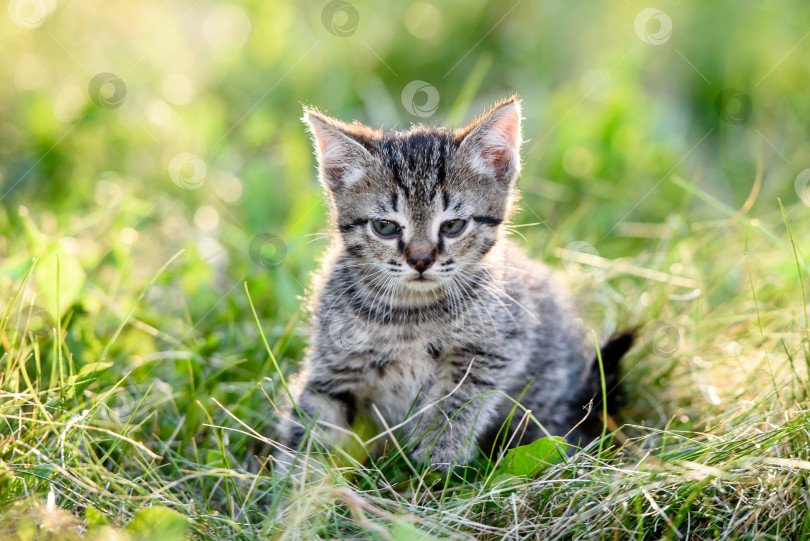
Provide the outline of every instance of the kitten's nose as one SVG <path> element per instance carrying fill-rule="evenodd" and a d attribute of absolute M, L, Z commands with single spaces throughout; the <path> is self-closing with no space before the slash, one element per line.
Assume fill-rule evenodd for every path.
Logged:
<path fill-rule="evenodd" d="M 428 248 L 417 249 L 408 249 L 406 252 L 406 262 L 417 271 L 422 273 L 433 264 L 435 258 L 432 250 Z"/>

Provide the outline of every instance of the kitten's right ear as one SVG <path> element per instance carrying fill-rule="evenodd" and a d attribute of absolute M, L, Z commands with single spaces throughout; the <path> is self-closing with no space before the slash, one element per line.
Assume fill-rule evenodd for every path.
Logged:
<path fill-rule="evenodd" d="M 351 185 L 363 177 L 364 171 L 373 164 L 374 158 L 367 150 L 349 135 L 351 127 L 322 113 L 316 109 L 305 107 L 302 120 L 306 123 L 312 135 L 319 164 L 320 181 L 332 191 L 339 191 Z"/>
<path fill-rule="evenodd" d="M 465 128 L 456 131 L 456 136 L 463 138 L 459 148 L 461 153 L 472 167 L 485 175 L 493 177 L 500 186 L 511 186 L 520 171 L 521 115 L 521 105 L 517 96 L 512 96 L 495 105 L 490 111 Z"/>

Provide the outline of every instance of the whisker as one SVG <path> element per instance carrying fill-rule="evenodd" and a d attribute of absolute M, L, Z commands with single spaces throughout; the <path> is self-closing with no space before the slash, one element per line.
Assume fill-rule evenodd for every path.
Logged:
<path fill-rule="evenodd" d="M 367 273 L 360 273 L 360 277 L 350 283 L 338 296 L 333 302 L 330 306 L 323 318 L 321 326 L 322 328 L 325 324 L 331 311 L 339 299 L 350 289 L 360 283 L 360 280 L 364 277 L 369 277 Z M 377 274 L 383 272 L 382 270 L 379 270 L 370 276 L 372 277 Z M 349 300 L 349 305 L 351 302 L 357 294 L 357 291 L 354 296 Z M 363 285 L 358 291 L 362 291 L 367 285 Z"/>

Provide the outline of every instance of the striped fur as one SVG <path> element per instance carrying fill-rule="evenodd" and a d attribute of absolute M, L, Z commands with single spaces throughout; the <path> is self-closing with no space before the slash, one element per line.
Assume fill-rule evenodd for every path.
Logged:
<path fill-rule="evenodd" d="M 286 447 L 296 449 L 310 433 L 326 446 L 337 444 L 358 413 L 378 411 L 390 427 L 408 420 L 401 433 L 412 457 L 440 469 L 472 459 L 479 441 L 491 440 L 514 406 L 504 395 L 520 399 L 549 433 L 578 439 L 589 436 L 570 429 L 585 415 L 583 392 L 592 388 L 593 354 L 586 345 L 585 334 L 564 292 L 550 280 L 546 268 L 529 260 L 507 240 L 505 227 L 516 201 L 515 183 L 520 169 L 520 103 L 514 97 L 501 102 L 471 125 L 455 131 L 417 126 L 407 132 L 385 132 L 335 120 L 313 109 L 306 110 L 305 120 L 311 129 L 319 161 L 320 179 L 329 195 L 338 236 L 324 260 L 312 294 L 311 338 L 305 367 L 300 376 L 296 404 L 283 426 Z M 394 221 L 402 227 L 399 238 L 381 239 L 373 230 L 374 220 Z M 466 219 L 466 226 L 458 237 L 439 234 L 443 223 L 455 219 Z M 543 436 L 543 430 L 531 422 L 511 444 Z"/>

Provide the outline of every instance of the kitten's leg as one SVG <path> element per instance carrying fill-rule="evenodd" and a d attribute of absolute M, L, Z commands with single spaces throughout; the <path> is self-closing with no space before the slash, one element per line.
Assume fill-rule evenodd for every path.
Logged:
<path fill-rule="evenodd" d="M 417 412 L 431 404 L 435 405 L 419 417 L 412 437 L 420 439 L 412 447 L 411 454 L 418 462 L 429 462 L 435 469 L 448 470 L 453 464 L 462 465 L 472 460 L 479 439 L 493 421 L 503 397 L 499 391 L 505 381 L 504 367 L 508 363 L 496 356 L 474 355 L 468 352 L 455 352 L 449 360 L 449 377 L 439 378 L 429 386 L 419 400 L 415 409 Z"/>
<path fill-rule="evenodd" d="M 315 445 L 325 450 L 330 449 L 340 442 L 344 434 L 343 429 L 348 429 L 355 415 L 357 405 L 354 393 L 348 390 L 335 388 L 328 378 L 311 376 L 296 400 L 292 409 L 282 425 L 282 440 L 285 447 L 275 454 L 276 472 L 286 472 L 292 464 L 298 451 L 305 447 L 308 431 Z"/>

